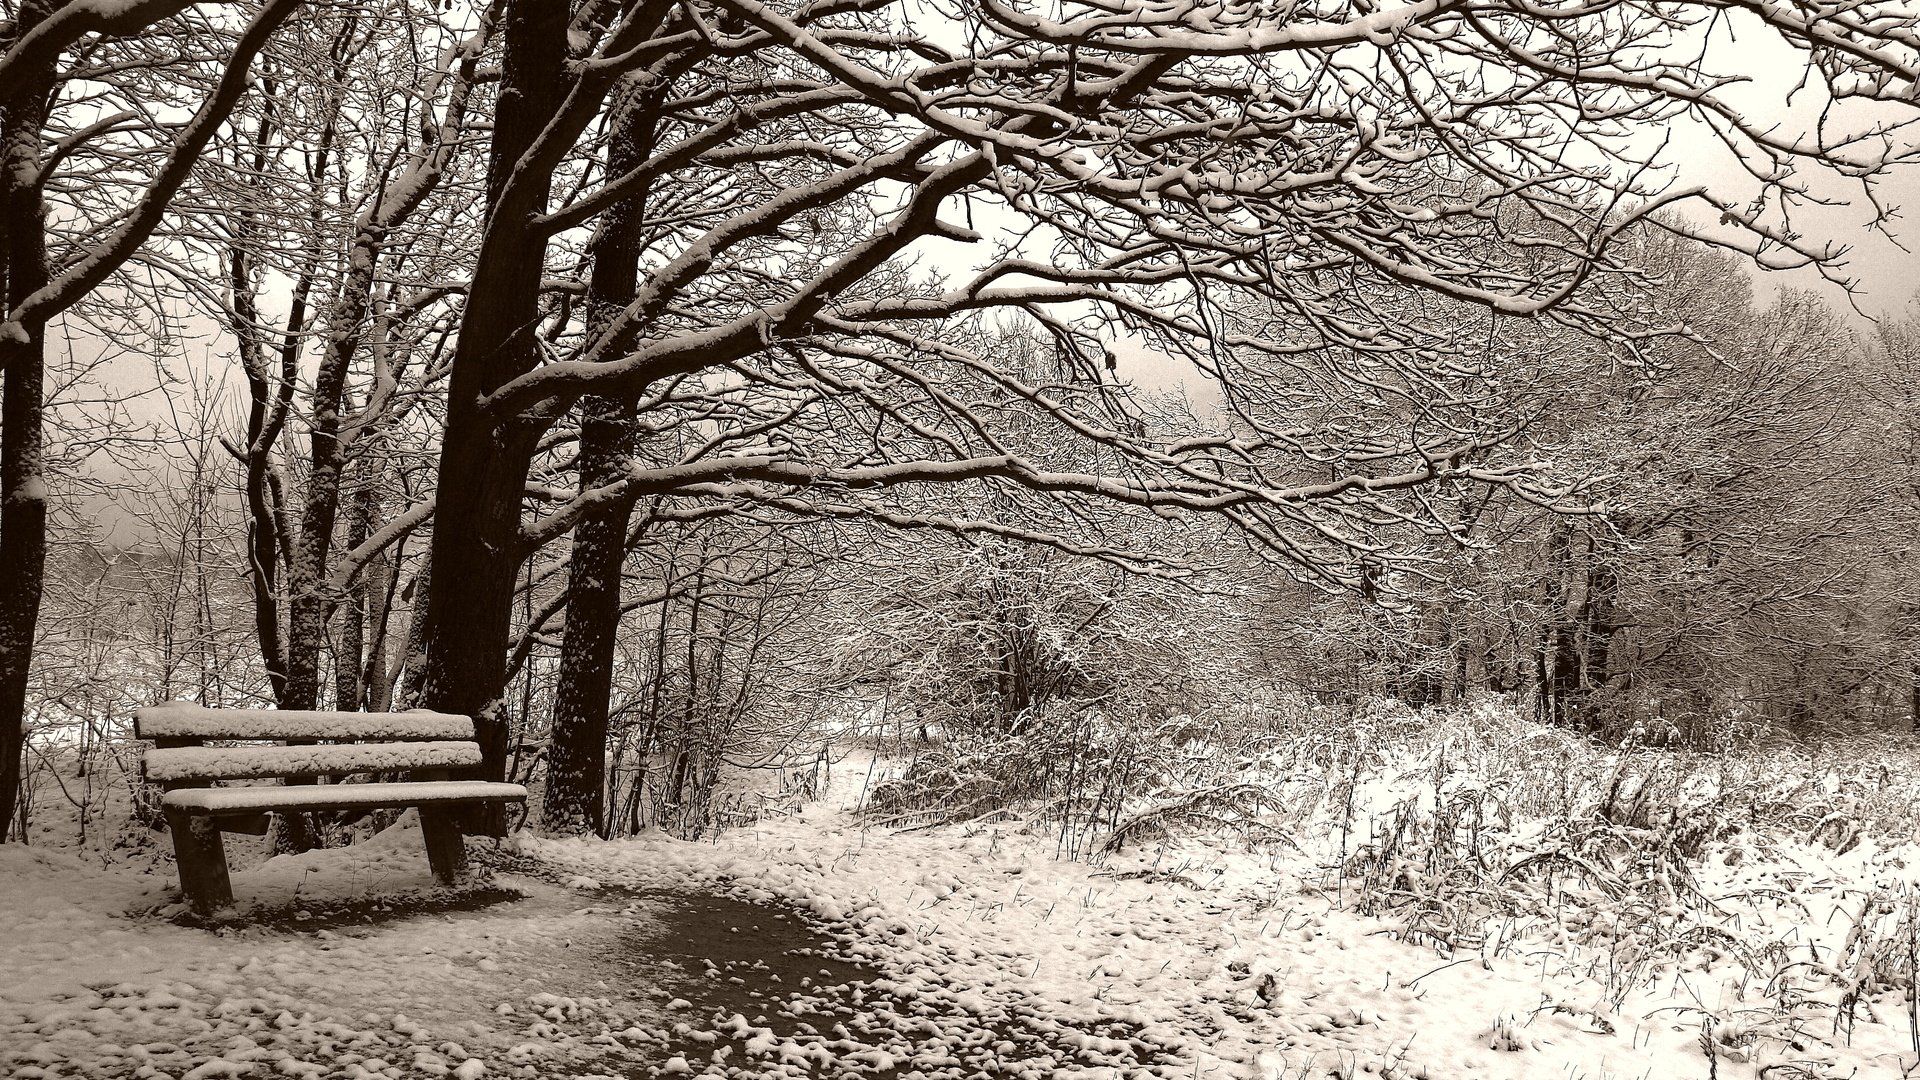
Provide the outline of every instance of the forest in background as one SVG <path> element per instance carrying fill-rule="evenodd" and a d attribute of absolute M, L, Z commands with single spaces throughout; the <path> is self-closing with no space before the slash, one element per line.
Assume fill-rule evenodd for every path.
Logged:
<path fill-rule="evenodd" d="M 14 835 L 25 836 L 36 786 L 140 788 L 127 733 L 132 707 L 163 700 L 346 710 L 430 707 L 479 717 L 490 773 L 542 789 L 536 824 L 556 831 L 703 833 L 724 820 L 723 771 L 804 763 L 829 730 L 940 745 L 901 802 L 1067 799 L 1077 813 L 1114 815 L 1170 749 L 1302 710 L 1352 718 L 1388 699 L 1423 709 L 1501 695 L 1545 721 L 1609 741 L 1705 749 L 1913 727 L 1920 718 L 1920 587 L 1909 564 L 1920 506 L 1920 321 L 1861 325 L 1813 293 L 1751 294 L 1743 261 L 1840 273 L 1841 249 L 1793 227 L 1815 176 L 1871 201 L 1878 177 L 1911 157 L 1914 19 L 1891 9 L 1610 2 L 1551 12 L 1528 5 L 1317 5 L 1271 31 L 1234 6 L 1155 6 L 1124 27 L 1086 9 L 930 4 L 973 40 L 915 26 L 915 7 L 857 3 L 111 4 L 30 0 L 0 23 L 7 318 L 0 340 L 0 725 Z M 1724 18 L 1784 41 L 1841 124 L 1789 138 L 1721 96 L 1713 34 Z M 1740 155 L 1750 175 L 1727 191 L 1662 188 L 1650 128 L 1686 121 Z M 128 366 L 162 373 L 157 391 L 130 394 Z"/>

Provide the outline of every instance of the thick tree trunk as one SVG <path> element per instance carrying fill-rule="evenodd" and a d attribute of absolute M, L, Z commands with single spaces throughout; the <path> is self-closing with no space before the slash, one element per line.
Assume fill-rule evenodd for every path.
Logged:
<path fill-rule="evenodd" d="M 500 423 L 482 408 L 482 398 L 538 361 L 535 332 L 546 242 L 528 227 L 547 204 L 552 177 L 538 166 L 518 168 L 569 88 L 565 70 L 568 5 L 536 0 L 514 0 L 503 17 L 504 61 L 487 185 L 487 218 L 450 375 L 431 554 L 434 576 L 442 585 L 429 591 L 421 704 L 432 709 L 474 716 L 487 779 L 503 779 L 507 771 L 509 729 L 502 694 L 515 580 L 522 556 L 520 513 L 527 470 L 543 421 L 517 418 Z M 505 818 L 496 812 L 485 822 L 489 832 L 503 829 Z"/>
<path fill-rule="evenodd" d="M 582 519 L 575 529 L 570 567 L 565 626 L 547 758 L 548 776 L 541 822 L 550 831 L 607 833 L 605 768 L 613 663 L 621 610 L 620 599 L 628 524 L 635 500 L 626 498 Z M 633 295 L 637 282 L 641 240 L 640 225 L 648 192 L 642 190 L 613 208 L 591 247 L 593 270 L 589 286 L 590 333 L 601 333 Z M 582 491 L 616 482 L 631 456 L 634 402 L 589 395 L 580 405 L 579 479 Z M 641 164 L 653 150 L 658 94 L 633 94 L 622 110 L 611 153 L 609 172 L 617 176 Z"/>
<path fill-rule="evenodd" d="M 520 563 L 519 509 L 532 440 L 493 432 L 480 418 L 450 419 L 442 456 L 443 481 L 437 508 L 432 556 L 435 579 L 457 585 L 429 590 L 426 633 L 428 645 L 422 678 L 421 705 L 434 710 L 473 716 L 483 757 L 482 775 L 498 781 L 506 776 L 509 731 L 502 693 L 516 572 Z"/>
<path fill-rule="evenodd" d="M 624 500 L 582 520 L 574 534 L 565 627 L 548 750 L 548 780 L 543 802 L 542 825 L 551 831 L 604 831 L 603 796 L 613 661 L 621 611 L 620 605 L 627 527 L 633 501 Z M 580 476 L 582 489 L 611 482 L 626 459 L 625 446 L 633 415 L 630 404 L 592 396 L 582 404 Z"/>
<path fill-rule="evenodd" d="M 4 364 L 4 381 L 0 388 L 0 842 L 7 838 L 20 801 L 25 737 L 26 692 L 45 573 L 47 496 L 43 466 L 42 396 L 44 365 L 43 326 L 29 328 L 26 341 L 0 340 L 0 364 Z M 10 270 L 42 254 L 37 245 L 9 242 Z"/>
<path fill-rule="evenodd" d="M 43 391 L 45 358 L 43 321 L 23 325 L 14 321 L 0 331 L 0 472 L 0 843 L 7 839 L 20 812 L 25 741 L 25 699 L 45 573 L 47 494 L 44 470 Z M 0 259 L 4 260 L 6 317 L 49 280 L 44 215 L 39 185 L 43 129 L 56 70 L 50 61 L 22 74 L 29 83 L 0 114 Z M 30 31 L 50 14 L 47 3 L 25 3 L 15 24 L 15 38 Z"/>

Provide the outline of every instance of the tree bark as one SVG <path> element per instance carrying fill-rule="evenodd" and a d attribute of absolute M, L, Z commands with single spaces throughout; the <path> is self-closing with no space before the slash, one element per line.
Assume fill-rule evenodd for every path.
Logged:
<path fill-rule="evenodd" d="M 4 842 L 20 814 L 25 743 L 25 697 L 45 574 L 47 494 L 44 472 L 43 406 L 45 354 L 45 319 L 32 319 L 0 332 L 0 475 L 0 842 Z M 0 259 L 4 259 L 6 317 L 49 281 L 40 169 L 48 107 L 56 77 L 55 57 L 21 73 L 24 82 L 0 110 Z M 12 38 L 19 39 L 48 17 L 51 4 L 31 1 L 21 7 Z"/>
<path fill-rule="evenodd" d="M 397 699 L 404 708 L 420 707 L 424 685 L 428 646 L 426 613 L 429 606 L 431 591 L 431 562 L 429 557 L 402 595 L 409 603 L 409 622 L 407 635 L 395 680 L 397 687 Z"/>
<path fill-rule="evenodd" d="M 364 571 L 357 578 L 335 610 L 337 631 L 334 637 L 334 687 L 335 707 L 342 711 L 360 711 L 364 704 L 363 660 L 367 630 L 372 613 L 369 575 Z M 345 542 L 350 549 L 364 543 L 371 531 L 371 516 L 374 510 L 370 485 L 371 477 L 364 473 L 364 462 L 357 471 L 359 484 L 348 496 L 348 522 Z"/>
<path fill-rule="evenodd" d="M 621 594 L 628 525 L 636 498 L 631 494 L 582 519 L 575 529 L 569 573 L 565 626 L 547 757 L 547 786 L 543 798 L 542 825 L 551 831 L 607 833 L 605 764 L 614 655 L 621 614 Z M 645 188 L 613 208 L 590 248 L 593 269 L 589 287 L 590 336 L 601 334 L 635 293 L 642 239 L 640 227 L 647 195 Z M 580 405 L 579 486 L 582 492 L 616 482 L 631 457 L 634 434 L 634 400 L 589 395 Z M 619 175 L 639 165 L 652 153 L 660 91 L 631 94 L 618 120 L 611 151 L 610 174 Z"/>
<path fill-rule="evenodd" d="M 606 746 L 614 653 L 621 612 L 620 606 L 627 527 L 634 501 L 626 498 L 581 521 L 574 534 L 565 625 L 547 761 L 548 775 L 541 822 L 546 829 L 564 832 L 603 831 Z M 583 489 L 611 482 L 624 459 L 633 416 L 631 403 L 594 396 L 582 403 L 580 476 Z"/>
<path fill-rule="evenodd" d="M 429 592 L 421 705 L 474 718 L 483 757 L 482 775 L 499 781 L 506 775 L 509 729 L 502 696 L 512 600 L 521 555 L 520 510 L 527 470 L 543 421 L 518 417 L 498 422 L 483 407 L 484 396 L 533 366 L 539 355 L 535 333 L 546 243 L 529 227 L 550 199 L 551 172 L 522 162 L 570 87 L 565 70 L 568 6 L 540 0 L 514 0 L 503 16 L 504 60 L 487 180 L 487 218 L 451 369 L 431 553 L 434 576 L 444 585 Z M 505 817 L 498 812 L 487 815 L 486 831 L 501 832 Z"/>

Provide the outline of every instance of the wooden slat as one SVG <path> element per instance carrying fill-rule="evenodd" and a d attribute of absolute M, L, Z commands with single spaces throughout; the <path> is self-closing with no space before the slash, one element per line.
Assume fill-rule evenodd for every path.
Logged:
<path fill-rule="evenodd" d="M 217 824 L 219 831 L 226 833 L 236 832 L 265 837 L 270 831 L 272 816 L 264 811 L 256 814 L 225 816 L 209 819 Z"/>
<path fill-rule="evenodd" d="M 276 786 L 178 789 L 165 794 L 161 800 L 166 809 L 194 815 L 219 816 L 251 814 L 266 811 L 276 812 L 462 804 L 499 801 L 524 802 L 528 793 L 522 785 L 473 781 L 441 781 L 326 785 L 306 787 Z"/>
<path fill-rule="evenodd" d="M 407 772 L 424 769 L 468 768 L 482 764 L 480 748 L 470 740 L 390 743 L 322 744 L 271 746 L 155 748 L 146 752 L 143 761 L 146 778 L 151 782 L 227 780 L 275 777 L 305 777 L 375 772 Z"/>
<path fill-rule="evenodd" d="M 475 731 L 470 717 L 419 710 L 395 713 L 369 713 L 279 710 L 211 709 L 184 702 L 170 702 L 135 710 L 135 735 L 143 739 L 199 739 L 246 740 L 316 739 L 340 741 L 415 741 L 472 739 Z"/>

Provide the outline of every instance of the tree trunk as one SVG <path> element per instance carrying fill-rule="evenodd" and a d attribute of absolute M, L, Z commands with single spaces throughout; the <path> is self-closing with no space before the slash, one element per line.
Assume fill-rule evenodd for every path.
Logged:
<path fill-rule="evenodd" d="M 1546 621 L 1538 648 L 1539 684 L 1541 719 L 1549 724 L 1568 725 L 1576 720 L 1574 707 L 1580 676 L 1579 654 L 1575 637 L 1576 624 L 1569 614 L 1566 578 L 1571 546 L 1571 525 L 1556 520 L 1549 528 L 1544 610 Z"/>
<path fill-rule="evenodd" d="M 483 397 L 536 364 L 539 354 L 535 333 L 546 242 L 528 227 L 549 201 L 551 172 L 540 167 L 518 168 L 570 87 L 565 70 L 568 6 L 540 0 L 514 0 L 503 17 L 504 59 L 487 183 L 487 218 L 450 375 L 431 555 L 434 575 L 443 585 L 429 590 L 421 704 L 428 708 L 473 716 L 483 756 L 482 775 L 496 781 L 506 776 L 509 733 L 502 696 L 512 603 L 521 556 L 520 510 L 531 453 L 545 423 L 520 417 L 499 422 L 482 407 Z M 483 822 L 488 832 L 502 831 L 505 819 L 497 810 Z"/>
<path fill-rule="evenodd" d="M 280 708 L 307 711 L 320 707 L 320 658 L 332 605 L 327 574 L 346 454 L 339 438 L 340 417 L 351 347 L 340 348 L 337 329 L 316 373 L 306 499 L 300 531 L 292 543 L 288 579 L 289 602 L 285 643 L 286 677 Z M 314 823 L 301 813 L 275 814 L 274 852 L 297 853 L 311 849 L 319 836 Z M 282 782 L 292 787 L 312 784 L 313 779 L 289 777 Z M 357 666 L 357 646 L 350 664 Z M 336 302 L 336 313 L 344 306 Z"/>
<path fill-rule="evenodd" d="M 1616 617 L 1616 600 L 1619 582 L 1616 567 L 1594 556 L 1589 566 L 1586 594 L 1581 618 L 1583 654 L 1581 660 L 1582 684 L 1580 705 L 1585 725 L 1591 730 L 1598 730 L 1609 717 L 1609 702 L 1601 693 L 1612 683 L 1614 663 L 1612 652 L 1613 640 L 1619 628 Z"/>
<path fill-rule="evenodd" d="M 0 842 L 4 842 L 19 817 L 23 836 L 22 775 L 25 747 L 25 700 L 45 573 L 47 496 L 44 468 L 43 393 L 45 354 L 45 322 L 36 320 L 26 325 L 14 322 L 0 329 L 0 490 Z M 0 259 L 4 259 L 6 316 L 49 281 L 44 213 L 39 183 L 43 132 L 56 71 L 52 60 L 21 73 L 28 85 L 12 95 L 12 104 L 0 112 Z M 21 7 L 11 40 L 27 34 L 50 14 L 47 3 L 30 2 Z"/>
<path fill-rule="evenodd" d="M 620 598 L 628 525 L 635 499 L 627 497 L 583 518 L 575 529 L 569 575 L 565 626 L 547 758 L 548 774 L 541 824 L 550 831 L 606 833 L 605 772 L 613 662 L 621 611 Z M 589 285 L 589 336 L 598 336 L 631 298 L 637 285 L 641 219 L 647 195 L 645 189 L 613 208 L 590 248 L 594 268 Z M 579 487 L 583 491 L 613 483 L 623 472 L 632 452 L 634 400 L 589 396 L 580 405 Z M 611 152 L 610 175 L 620 175 L 642 163 L 652 153 L 660 90 L 633 95 L 621 113 Z"/>
<path fill-rule="evenodd" d="M 316 709 L 320 690 L 320 656 L 332 601 L 328 591 L 327 573 L 347 459 L 339 430 L 349 366 L 358 342 L 372 287 L 372 274 L 379 247 L 363 234 L 355 242 L 350 263 L 354 267 L 334 303 L 335 318 L 344 322 L 331 328 L 314 382 L 306 497 L 299 535 L 294 541 L 289 578 L 289 608 L 287 642 L 287 688 L 282 707 L 290 709 Z"/>
<path fill-rule="evenodd" d="M 392 705 L 393 681 L 388 654 L 390 627 L 398 576 L 393 567 L 399 557 L 382 550 L 374 555 L 363 570 L 361 587 L 368 613 L 368 638 L 362 678 L 366 711 L 387 712 Z M 378 510 L 378 496 L 366 486 L 357 495 L 368 504 L 359 512 L 370 523 Z"/>
<path fill-rule="evenodd" d="M 575 529 L 564 634 L 548 751 L 548 777 L 541 824 L 549 830 L 572 832 L 604 830 L 602 795 L 614 653 L 621 612 L 620 604 L 627 526 L 633 503 L 629 498 L 583 519 Z M 592 396 L 582 404 L 580 477 L 582 489 L 611 482 L 626 461 L 625 446 L 633 417 L 631 403 Z"/>
<path fill-rule="evenodd" d="M 368 624 L 372 611 L 368 576 L 363 571 L 336 609 L 337 629 L 334 646 L 335 707 L 342 711 L 359 711 L 364 707 L 363 658 Z M 370 475 L 356 468 L 362 483 L 348 496 L 348 522 L 345 542 L 349 550 L 365 541 L 372 530 L 371 518 L 374 508 L 371 498 Z"/>
<path fill-rule="evenodd" d="M 431 593 L 431 562 L 429 558 L 403 593 L 410 606 L 408 631 L 398 669 L 394 677 L 398 687 L 398 699 L 404 708 L 420 707 L 426 668 L 428 645 L 426 616 Z"/>

